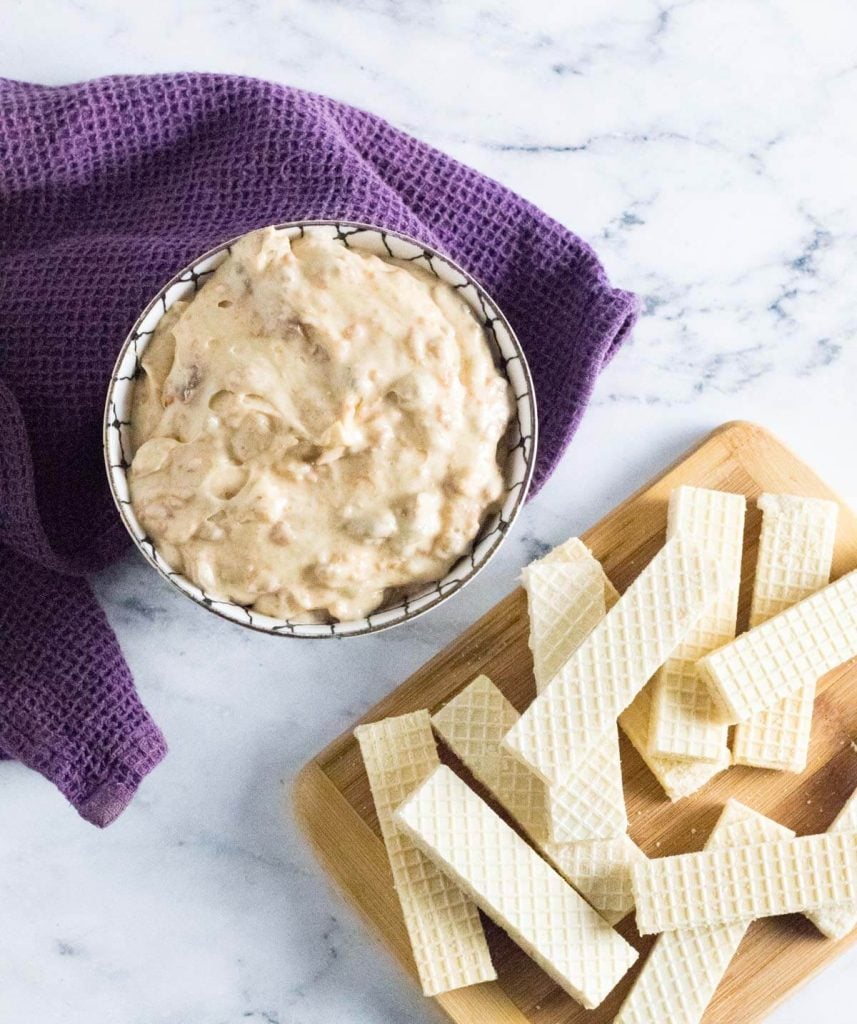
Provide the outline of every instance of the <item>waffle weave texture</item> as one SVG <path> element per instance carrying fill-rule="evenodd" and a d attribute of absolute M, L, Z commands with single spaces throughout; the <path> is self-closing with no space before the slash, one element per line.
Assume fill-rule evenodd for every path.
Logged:
<path fill-rule="evenodd" d="M 639 308 L 633 295 L 611 288 L 595 255 L 579 238 L 506 189 L 370 115 L 322 97 L 257 80 L 215 75 L 183 74 L 151 77 L 112 77 L 58 89 L 0 80 L 0 463 L 0 750 L 47 774 L 85 817 L 99 825 L 110 823 L 165 752 L 164 738 L 141 706 L 115 640 L 82 575 L 110 563 L 129 543 L 110 501 L 101 459 L 100 420 L 109 374 L 123 338 L 146 302 L 175 271 L 218 242 L 268 223 L 314 218 L 365 221 L 409 233 L 439 248 L 470 270 L 492 293 L 516 329 L 530 362 L 539 399 L 540 439 L 535 488 L 548 478 L 580 419 L 599 372 L 629 331 Z"/>

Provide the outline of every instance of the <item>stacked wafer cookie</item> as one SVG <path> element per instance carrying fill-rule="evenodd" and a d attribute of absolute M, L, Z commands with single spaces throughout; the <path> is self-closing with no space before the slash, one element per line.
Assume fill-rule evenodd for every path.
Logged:
<path fill-rule="evenodd" d="M 731 764 L 800 772 L 807 766 L 816 680 L 828 670 L 857 654 L 857 638 L 852 627 L 857 577 L 847 576 L 828 588 L 836 530 L 837 505 L 827 500 L 789 495 L 762 494 L 757 502 L 762 518 L 750 616 L 751 631 L 735 640 L 743 536 L 743 496 L 684 486 L 673 492 L 669 503 L 668 536 L 690 533 L 721 566 L 724 584 L 717 599 L 661 669 L 620 715 L 621 726 L 672 801 L 696 791 Z M 735 724 L 731 752 L 726 742 L 730 724 Z M 818 636 L 814 653 L 806 647 L 812 635 Z M 772 620 L 764 631 L 755 629 Z"/>
<path fill-rule="evenodd" d="M 763 519 L 750 631 L 735 638 L 744 526 L 744 498 L 734 494 L 684 487 L 671 495 L 666 543 L 620 598 L 593 554 L 574 538 L 524 570 L 536 696 L 528 708 L 515 708 L 489 678 L 478 676 L 441 709 L 361 727 L 359 737 L 423 987 L 428 994 L 491 977 L 482 956 L 484 937 L 471 926 L 476 906 L 501 926 L 556 982 L 585 1007 L 598 1006 L 636 959 L 636 951 L 611 927 L 635 907 L 639 933 L 662 932 L 615 1020 L 624 1024 L 697 1023 L 750 922 L 758 917 L 804 911 L 823 934 L 839 938 L 857 925 L 857 797 L 852 797 L 826 835 L 796 837 L 782 826 L 731 800 L 703 852 L 649 860 L 628 835 L 617 724 L 624 730 L 671 800 L 693 793 L 734 762 L 799 771 L 806 762 L 814 685 L 821 674 L 857 654 L 857 572 L 828 585 L 835 529 L 835 504 L 792 496 L 761 496 Z M 476 788 L 437 761 L 431 728 L 472 776 Z M 417 728 L 419 757 L 396 750 L 395 736 Z M 436 941 L 438 927 L 450 928 L 448 908 L 454 908 L 453 953 Z M 432 895 L 415 906 L 413 889 Z M 729 726 L 741 722 L 729 751 Z M 386 753 L 379 757 L 376 737 L 385 737 Z M 391 792 L 405 764 L 408 776 Z"/>

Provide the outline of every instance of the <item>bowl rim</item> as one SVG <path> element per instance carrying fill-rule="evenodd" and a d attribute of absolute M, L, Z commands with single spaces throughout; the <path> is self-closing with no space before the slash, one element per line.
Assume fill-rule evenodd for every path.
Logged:
<path fill-rule="evenodd" d="M 519 338 L 494 298 L 475 276 L 448 255 L 432 245 L 402 231 L 367 222 L 333 218 L 287 221 L 253 228 L 225 240 L 194 257 L 159 288 L 137 317 L 121 343 L 109 377 L 102 421 L 102 450 L 110 494 L 121 521 L 136 548 L 158 575 L 196 605 L 231 623 L 268 635 L 302 640 L 341 639 L 377 634 L 412 621 L 460 593 L 492 560 L 503 545 L 527 498 L 537 460 L 539 432 L 536 394 L 531 370 Z M 111 464 L 109 445 L 112 405 L 117 385 L 129 379 L 118 375 L 128 350 L 139 337 L 139 329 L 160 301 L 165 306 L 156 324 L 167 310 L 165 296 L 172 287 L 180 283 L 196 281 L 195 267 L 230 247 L 247 234 L 270 227 L 277 231 L 313 227 L 345 228 L 345 237 L 367 231 L 390 236 L 417 247 L 446 264 L 472 285 L 487 320 L 480 325 L 487 335 L 494 334 L 493 321 L 501 323 L 516 356 L 503 359 L 502 374 L 511 388 L 507 364 L 516 358 L 526 384 L 524 396 L 513 393 L 516 410 L 524 399 L 529 408 L 530 433 L 518 442 L 524 453 L 524 472 L 513 506 L 496 528 L 499 536 L 477 566 L 472 563 L 473 548 L 480 540 L 481 530 L 447 573 L 453 573 L 464 559 L 471 558 L 471 570 L 446 591 L 438 590 L 437 595 L 412 612 L 407 609 L 408 597 L 404 601 L 404 614 L 388 622 L 371 623 L 372 616 L 389 609 L 379 608 L 358 620 L 342 620 L 329 624 L 294 623 L 290 629 L 277 628 L 253 620 L 250 608 L 234 602 L 210 598 L 193 582 L 163 563 L 152 543 L 152 552 L 147 551 L 127 517 L 124 503 L 116 489 L 114 473 L 127 479 L 127 466 Z M 218 608 L 218 604 L 244 610 L 248 616 L 246 621 Z M 204 595 L 199 598 L 174 578 L 178 577 Z M 366 623 L 363 627 L 335 629 L 350 624 Z M 278 622 L 274 618 L 255 611 L 256 616 Z M 301 628 L 311 628 L 319 632 L 300 632 Z M 492 351 L 499 345 L 495 334 Z M 445 577 L 434 583 L 439 589 Z M 511 490 L 506 480 L 505 493 Z"/>

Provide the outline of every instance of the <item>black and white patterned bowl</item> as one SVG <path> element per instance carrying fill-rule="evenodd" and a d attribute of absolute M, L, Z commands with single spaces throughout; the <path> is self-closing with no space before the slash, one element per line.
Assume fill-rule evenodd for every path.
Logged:
<path fill-rule="evenodd" d="M 127 473 L 130 463 L 129 429 L 133 390 L 145 348 L 160 318 L 176 300 L 198 291 L 231 250 L 232 239 L 207 252 L 173 277 L 149 303 L 124 341 L 112 374 L 106 402 L 103 430 L 103 446 L 110 489 L 123 522 L 144 558 L 169 582 L 206 609 L 242 625 L 271 634 L 307 638 L 340 637 L 373 633 L 410 620 L 434 607 L 462 589 L 484 567 L 503 541 L 526 498 L 535 462 L 537 443 L 536 405 L 532 379 L 524 353 L 506 318 L 480 285 L 459 266 L 424 243 L 392 231 L 358 223 L 307 221 L 276 226 L 294 238 L 309 226 L 326 228 L 342 245 L 411 262 L 456 288 L 482 324 L 497 367 L 510 383 L 515 399 L 505 473 L 506 489 L 500 512 L 486 519 L 468 551 L 442 580 L 416 588 L 409 596 L 357 620 L 318 625 L 272 618 L 245 606 L 212 597 L 166 563 L 140 525 L 131 505 Z"/>

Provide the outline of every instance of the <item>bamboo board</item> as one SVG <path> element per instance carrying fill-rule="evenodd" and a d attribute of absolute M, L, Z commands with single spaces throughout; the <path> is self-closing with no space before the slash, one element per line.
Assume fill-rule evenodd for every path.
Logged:
<path fill-rule="evenodd" d="M 819 683 L 808 768 L 800 775 L 733 766 L 698 793 L 675 804 L 669 802 L 623 734 L 622 739 L 623 772 L 631 835 L 650 857 L 701 849 L 725 800 L 732 796 L 802 834 L 824 831 L 857 783 L 857 779 L 857 663 L 853 662 L 828 675 Z M 668 494 L 680 483 L 744 493 L 751 500 L 763 491 L 786 492 L 839 500 L 811 469 L 762 428 L 739 421 L 722 426 L 679 461 L 582 535 L 619 589 L 624 589 L 664 542 Z M 323 863 L 347 897 L 372 924 L 413 977 L 414 968 L 358 748 L 350 729 L 307 765 L 296 780 L 295 813 Z M 520 711 L 535 695 L 528 644 L 525 595 L 518 588 L 360 720 L 370 721 L 423 708 L 434 712 L 481 672 L 488 674 Z M 750 1024 L 760 1020 L 779 1002 L 857 940 L 857 932 L 836 943 L 823 938 L 804 917 L 793 915 L 753 923 L 705 1016 L 704 1024 Z M 436 1000 L 452 1020 L 462 1024 L 604 1024 L 612 1020 L 638 968 L 634 968 L 598 1010 L 585 1011 L 572 1001 L 495 926 L 485 923 L 499 980 L 443 995 Z M 761 516 L 752 501 L 747 516 L 739 627 L 746 628 Z M 842 505 L 832 578 L 857 567 L 857 516 Z M 630 916 L 618 928 L 644 955 L 653 940 L 638 938 Z M 467 775 L 443 750 L 442 758 Z"/>

